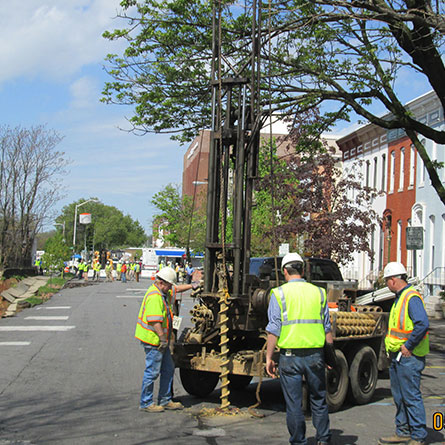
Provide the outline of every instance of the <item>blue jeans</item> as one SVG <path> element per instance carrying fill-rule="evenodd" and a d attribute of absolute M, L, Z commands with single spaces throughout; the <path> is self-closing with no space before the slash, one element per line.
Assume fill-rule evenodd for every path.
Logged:
<path fill-rule="evenodd" d="M 392 360 L 389 371 L 390 372 L 391 390 L 397 410 L 395 420 L 397 434 L 401 436 L 411 436 L 412 440 L 423 441 L 427 437 L 426 420 L 426 416 L 420 388 L 421 374 L 425 366 L 425 357 L 418 357 L 413 355 L 409 357 L 401 357 L 400 361 Z"/>
<path fill-rule="evenodd" d="M 121 275 L 121 280 L 124 284 L 125 283 L 127 282 L 126 277 L 126 272 L 122 272 Z"/>
<path fill-rule="evenodd" d="M 316 437 L 316 441 L 329 442 L 331 434 L 330 431 L 328 409 L 326 398 L 325 364 L 324 361 L 323 350 L 317 349 L 300 349 L 288 356 L 281 352 L 279 362 L 280 378 L 282 390 L 286 401 L 286 417 L 288 430 L 290 434 L 290 438 L 289 442 L 292 444 L 308 444 L 305 437 L 306 429 L 305 418 L 302 409 L 302 381 L 304 375 L 310 395 L 310 402 L 312 413 L 312 421 L 317 432 Z"/>
<path fill-rule="evenodd" d="M 170 351 L 168 348 L 161 353 L 156 347 L 147 344 L 143 344 L 145 351 L 146 358 L 145 363 L 145 369 L 143 377 L 141 396 L 140 403 L 141 408 L 149 406 L 153 404 L 153 392 L 155 380 L 160 376 L 160 382 L 158 398 L 158 405 L 166 405 L 172 398 L 172 391 L 171 391 L 175 367 Z"/>

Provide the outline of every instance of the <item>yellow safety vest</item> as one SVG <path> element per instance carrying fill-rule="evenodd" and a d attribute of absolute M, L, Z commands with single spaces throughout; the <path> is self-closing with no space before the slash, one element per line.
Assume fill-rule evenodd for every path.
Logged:
<path fill-rule="evenodd" d="M 290 282 L 272 290 L 277 300 L 281 310 L 281 321 L 282 323 L 280 335 L 277 342 L 278 347 L 285 349 L 310 348 L 323 348 L 325 341 L 325 333 L 323 321 L 324 317 L 324 311 L 327 303 L 325 290 L 304 281 L 297 281 L 295 282 Z"/>
<path fill-rule="evenodd" d="M 424 305 L 423 297 L 411 286 L 402 292 L 396 304 L 393 304 L 390 313 L 388 325 L 388 332 L 385 338 L 385 344 L 387 352 L 398 352 L 403 344 L 407 341 L 415 326 L 409 316 L 408 306 L 411 298 L 415 296 L 419 297 Z M 414 355 L 422 357 L 429 353 L 429 336 L 428 332 L 425 336 L 413 350 L 412 352 Z"/>
<path fill-rule="evenodd" d="M 168 340 L 173 329 L 168 320 L 173 320 L 173 316 L 171 306 L 171 301 L 167 302 L 163 297 L 161 291 L 153 284 L 147 291 L 145 295 L 139 311 L 135 334 L 136 338 L 143 342 L 154 346 L 158 346 L 160 342 L 159 337 L 151 323 L 160 322 L 165 336 Z M 169 295 L 170 300 L 171 300 L 172 294 L 170 290 Z"/>

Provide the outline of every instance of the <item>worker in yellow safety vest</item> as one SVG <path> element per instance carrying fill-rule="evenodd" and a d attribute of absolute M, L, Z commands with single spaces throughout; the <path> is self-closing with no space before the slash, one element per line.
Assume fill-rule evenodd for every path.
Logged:
<path fill-rule="evenodd" d="M 85 265 L 83 261 L 83 259 L 81 259 L 80 263 L 78 265 L 78 272 L 77 276 L 79 280 L 80 279 L 84 276 L 83 275 Z"/>
<path fill-rule="evenodd" d="M 302 278 L 304 265 L 303 258 L 297 253 L 289 253 L 283 257 L 281 269 L 287 284 L 271 290 L 268 312 L 269 323 L 266 327 L 267 334 L 266 372 L 273 378 L 277 378 L 276 363 L 272 360 L 276 345 L 280 350 L 279 363 L 280 381 L 286 403 L 286 416 L 291 444 L 306 443 L 305 432 L 305 419 L 302 409 L 302 381 L 304 376 L 308 387 L 311 401 L 313 423 L 316 429 L 317 444 L 329 444 L 331 436 L 326 393 L 324 347 L 326 342 L 334 355 L 333 339 L 325 290 L 307 282 Z"/>
<path fill-rule="evenodd" d="M 394 435 L 380 438 L 379 443 L 384 444 L 406 443 L 410 445 L 424 444 L 427 436 L 426 417 L 420 386 L 422 372 L 425 366 L 425 357 L 429 351 L 429 337 L 428 333 L 429 323 L 423 299 L 417 290 L 407 282 L 407 272 L 403 264 L 396 262 L 389 262 L 384 269 L 384 279 L 389 290 L 395 293 L 395 300 L 391 309 L 388 324 L 388 332 L 385 339 L 386 352 L 391 360 L 390 371 L 391 390 L 397 410 L 395 418 L 396 430 Z"/>
<path fill-rule="evenodd" d="M 101 265 L 99 261 L 97 259 L 93 266 L 94 276 L 93 275 L 93 280 L 99 281 L 100 275 Z"/>
<path fill-rule="evenodd" d="M 176 285 L 176 272 L 171 268 L 165 267 L 157 273 L 155 283 L 150 286 L 145 295 L 139 311 L 135 334 L 136 338 L 141 341 L 145 351 L 146 363 L 143 379 L 140 403 L 140 409 L 152 413 L 161 412 L 167 409 L 174 410 L 183 409 L 183 404 L 172 401 L 172 385 L 174 373 L 174 364 L 171 354 L 170 347 L 173 343 L 173 324 L 174 318 L 172 308 L 177 294 L 199 286 L 199 282 L 187 285 Z M 160 381 L 158 399 L 158 404 L 154 404 L 153 390 L 155 381 L 160 375 Z"/>

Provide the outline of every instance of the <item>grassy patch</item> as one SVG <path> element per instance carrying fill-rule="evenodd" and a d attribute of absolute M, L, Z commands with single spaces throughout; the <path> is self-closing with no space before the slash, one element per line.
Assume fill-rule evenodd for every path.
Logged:
<path fill-rule="evenodd" d="M 25 301 L 29 303 L 31 306 L 32 307 L 43 303 L 44 300 L 42 298 L 34 297 L 30 297 L 25 300 Z"/>
<path fill-rule="evenodd" d="M 59 288 L 63 286 L 67 280 L 67 279 L 59 277 L 52 277 L 54 278 L 50 278 L 47 283 L 47 287 L 49 285 L 58 286 Z"/>

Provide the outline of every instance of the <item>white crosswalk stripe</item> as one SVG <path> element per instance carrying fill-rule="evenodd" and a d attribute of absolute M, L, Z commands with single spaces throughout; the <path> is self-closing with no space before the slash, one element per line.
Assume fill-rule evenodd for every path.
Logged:
<path fill-rule="evenodd" d="M 44 306 L 40 306 L 34 309 L 39 310 L 60 310 L 71 309 L 71 306 L 47 306 L 49 307 Z"/>
<path fill-rule="evenodd" d="M 43 326 L 0 326 L 0 332 L 17 332 L 24 331 L 22 332 L 44 331 L 66 331 L 71 330 L 75 328 L 75 326 L 45 326 L 41 325 Z"/>
<path fill-rule="evenodd" d="M 116 298 L 137 298 L 141 299 L 145 296 L 143 295 L 117 295 Z"/>
<path fill-rule="evenodd" d="M 27 346 L 31 344 L 31 342 L 25 341 L 12 341 L 8 342 L 4 341 L 6 342 L 0 342 L 0 346 Z"/>
<path fill-rule="evenodd" d="M 69 316 L 29 316 L 24 318 L 26 320 L 43 320 L 41 321 L 48 320 L 68 320 Z"/>

